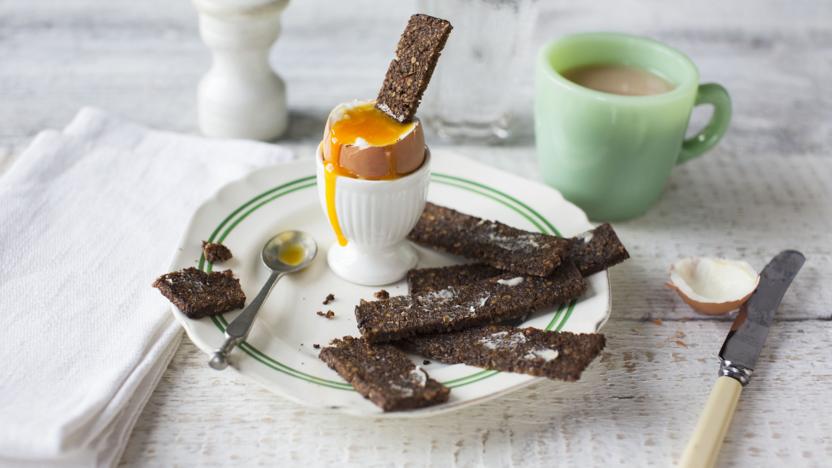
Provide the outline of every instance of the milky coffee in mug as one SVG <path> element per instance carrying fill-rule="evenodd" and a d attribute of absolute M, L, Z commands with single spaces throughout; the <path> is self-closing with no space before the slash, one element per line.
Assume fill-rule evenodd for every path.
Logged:
<path fill-rule="evenodd" d="M 592 220 L 621 220 L 641 215 L 659 198 L 673 167 L 703 154 L 718 142 L 727 129 L 731 114 L 730 98 L 725 89 L 717 84 L 699 84 L 699 75 L 695 66 L 684 54 L 651 39 L 615 33 L 589 33 L 569 36 L 545 45 L 538 56 L 535 85 L 535 137 L 542 178 L 585 211 Z M 713 117 L 701 132 L 685 140 L 685 135 L 693 107 L 700 104 L 713 104 Z"/>
<path fill-rule="evenodd" d="M 599 64 L 593 65 L 581 66 L 564 71 L 562 75 L 569 80 L 584 87 L 599 91 L 613 94 L 633 96 L 643 96 L 666 93 L 672 90 L 674 85 L 657 75 L 637 67 L 613 64 Z"/>

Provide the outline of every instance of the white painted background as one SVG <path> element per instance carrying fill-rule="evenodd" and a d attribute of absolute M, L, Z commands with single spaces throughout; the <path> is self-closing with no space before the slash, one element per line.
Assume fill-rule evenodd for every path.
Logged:
<path fill-rule="evenodd" d="M 736 109 L 731 129 L 716 151 L 675 171 L 663 200 L 643 218 L 615 225 L 634 258 L 612 271 L 613 315 L 605 330 L 609 344 L 604 354 L 575 385 L 547 382 L 454 414 L 418 421 L 368 421 L 307 410 L 205 365 L 205 358 L 186 339 L 138 423 L 122 463 L 131 466 L 334 466 L 515 466 L 594 465 L 669 466 L 679 457 L 718 368 L 714 356 L 727 331 L 729 319 L 701 319 L 663 287 L 668 265 L 682 255 L 717 255 L 746 259 L 759 269 L 780 249 L 794 247 L 805 252 L 808 262 L 784 302 L 751 385 L 745 391 L 718 463 L 725 466 L 828 466 L 832 451 L 832 351 L 832 90 L 832 2 L 773 0 L 674 2 L 647 0 L 573 2 L 541 0 L 534 43 L 574 31 L 615 30 L 650 35 L 687 52 L 700 67 L 703 81 L 718 81 L 730 89 Z M 0 0 L 0 172 L 40 129 L 61 128 L 82 105 L 95 105 L 159 129 L 195 132 L 195 84 L 209 65 L 209 54 L 198 40 L 195 13 L 187 1 Z M 284 33 L 270 58 L 288 83 L 292 122 L 286 143 L 309 158 L 327 112 L 337 101 L 374 96 L 401 28 L 414 7 L 412 1 L 356 0 L 293 0 L 284 16 Z M 531 80 L 529 53 L 517 88 L 518 136 L 511 145 L 495 148 L 464 146 L 459 152 L 530 178 L 537 178 L 530 124 Z"/>

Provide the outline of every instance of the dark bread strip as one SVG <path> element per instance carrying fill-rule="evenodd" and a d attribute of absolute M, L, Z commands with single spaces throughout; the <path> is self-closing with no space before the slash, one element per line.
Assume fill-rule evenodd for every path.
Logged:
<path fill-rule="evenodd" d="M 547 276 L 557 268 L 568 253 L 572 245 L 568 239 L 517 229 L 495 221 L 486 220 L 431 203 L 427 203 L 422 215 L 408 237 L 417 243 L 482 262 L 502 270 L 537 276 Z"/>
<path fill-rule="evenodd" d="M 451 24 L 445 20 L 422 14 L 414 14 L 410 19 L 398 43 L 395 55 L 389 66 L 382 86 L 376 101 L 376 107 L 394 119 L 402 123 L 411 122 L 421 101 L 422 96 L 430 80 L 441 52 L 452 29 Z"/>
<path fill-rule="evenodd" d="M 532 277 L 509 273 L 482 281 L 419 294 L 392 297 L 388 300 L 368 302 L 363 300 L 355 309 L 358 327 L 363 337 L 372 342 L 388 342 L 418 335 L 443 333 L 525 317 L 530 313 L 571 301 L 582 294 L 586 286 L 585 280 L 575 266 L 568 262 L 549 277 Z"/>
<path fill-rule="evenodd" d="M 455 286 L 477 282 L 503 274 L 505 272 L 485 264 L 479 263 L 432 268 L 428 268 L 412 269 L 408 271 L 407 276 L 408 290 L 410 294 L 416 294 L 429 291 L 443 289 L 451 286 Z"/>
<path fill-rule="evenodd" d="M 606 223 L 570 239 L 571 243 L 568 259 L 572 260 L 585 277 L 607 269 L 624 261 L 629 258 L 629 254 L 610 224 Z"/>
<path fill-rule="evenodd" d="M 219 314 L 243 307 L 246 299 L 239 282 L 230 270 L 207 273 L 192 267 L 179 271 L 165 274 L 156 279 L 152 285 L 156 288 L 188 317 L 194 319 Z"/>
<path fill-rule="evenodd" d="M 491 325 L 453 333 L 415 337 L 406 340 L 401 343 L 404 348 L 428 358 L 449 364 L 461 363 L 484 368 L 571 381 L 578 380 L 582 372 L 603 349 L 605 345 L 605 337 L 601 334 L 580 334 L 546 331 L 533 328 L 518 328 L 507 326 Z"/>
<path fill-rule="evenodd" d="M 628 253 L 613 229 L 609 224 L 603 224 L 584 233 L 569 239 L 570 249 L 567 259 L 575 264 L 584 277 L 607 269 L 629 258 Z M 455 286 L 483 280 L 497 276 L 506 272 L 482 263 L 433 268 L 413 269 L 408 272 L 407 277 L 409 293 L 413 294 Z"/>
<path fill-rule="evenodd" d="M 354 387 L 362 395 L 385 411 L 393 411 L 413 409 L 444 403 L 448 400 L 450 390 L 437 381 L 429 377 L 425 371 L 416 367 L 404 353 L 391 345 L 371 345 L 364 339 L 347 336 L 341 339 L 335 339 L 330 345 L 321 350 L 319 357 Z"/>

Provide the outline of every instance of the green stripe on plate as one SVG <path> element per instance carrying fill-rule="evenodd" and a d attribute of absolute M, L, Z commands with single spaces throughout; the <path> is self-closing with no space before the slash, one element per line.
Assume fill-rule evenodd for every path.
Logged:
<path fill-rule="evenodd" d="M 543 221 L 550 230 L 550 233 L 561 237 L 560 231 L 555 228 L 549 221 L 535 210 L 517 198 L 506 193 L 472 180 L 450 175 L 439 173 L 435 173 L 431 175 L 459 181 L 490 190 L 512 201 L 521 207 L 527 210 L 539 219 Z M 541 232 L 545 232 L 541 228 Z"/>

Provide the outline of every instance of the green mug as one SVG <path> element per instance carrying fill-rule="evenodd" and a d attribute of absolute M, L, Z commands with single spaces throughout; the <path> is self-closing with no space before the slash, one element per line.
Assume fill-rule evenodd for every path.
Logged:
<path fill-rule="evenodd" d="M 535 109 L 535 129 L 537 153 L 544 181 L 557 189 L 568 199 L 579 206 L 594 220 L 623 220 L 643 214 L 660 196 L 673 167 L 703 154 L 717 143 L 728 128 L 731 115 L 731 102 L 727 91 L 718 84 L 699 84 L 699 73 L 692 61 L 682 53 L 650 39 L 617 33 L 588 33 L 569 36 L 545 45 L 539 53 L 536 74 Z M 662 77 L 675 87 L 662 94 L 635 96 L 612 94 L 583 87 L 563 77 L 562 72 L 578 67 L 599 64 L 625 65 L 640 68 Z M 700 104 L 713 104 L 714 110 L 710 121 L 697 135 L 684 139 L 693 107 Z"/>

